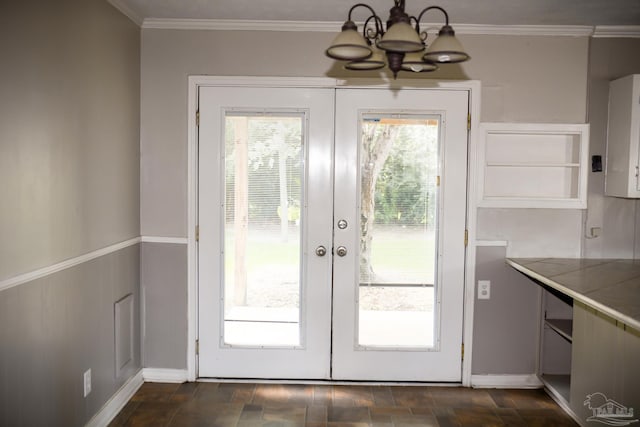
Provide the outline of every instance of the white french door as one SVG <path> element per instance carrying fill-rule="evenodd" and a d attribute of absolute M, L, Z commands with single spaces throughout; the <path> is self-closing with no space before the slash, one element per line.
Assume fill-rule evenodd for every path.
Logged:
<path fill-rule="evenodd" d="M 199 199 L 198 295 L 199 377 L 374 380 L 389 381 L 460 381 L 464 282 L 468 91 L 421 89 L 410 90 L 294 88 L 202 87 L 199 93 Z"/>
<path fill-rule="evenodd" d="M 464 237 L 466 211 L 467 117 L 468 93 L 463 91 L 421 90 L 339 89 L 336 96 L 336 128 L 334 217 L 355 226 L 335 227 L 334 246 L 346 248 L 346 256 L 334 258 L 333 293 L 333 339 L 332 376 L 337 379 L 404 381 L 460 381 L 465 250 Z M 376 167 L 385 139 L 391 139 L 386 164 L 395 157 L 402 158 L 404 167 L 381 168 L 371 203 L 376 204 L 372 228 L 362 226 L 367 214 L 367 174 L 376 174 Z M 371 257 L 363 256 L 368 236 L 372 240 Z M 395 209 L 384 211 L 377 204 L 394 204 Z M 422 182 L 421 192 L 414 188 Z M 386 213 L 393 218 L 379 218 Z M 411 170 L 410 177 L 402 179 Z"/>
<path fill-rule="evenodd" d="M 199 223 L 200 235 L 198 251 L 199 286 L 199 377 L 293 378 L 330 378 L 331 285 L 331 256 L 315 256 L 315 247 L 324 246 L 330 253 L 332 242 L 332 166 L 334 90 L 328 89 L 207 87 L 200 89 L 199 182 Z"/>

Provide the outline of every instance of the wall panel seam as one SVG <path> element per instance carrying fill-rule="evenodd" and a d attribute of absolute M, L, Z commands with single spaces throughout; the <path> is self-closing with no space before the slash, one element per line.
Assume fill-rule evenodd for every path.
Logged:
<path fill-rule="evenodd" d="M 22 274 L 0 281 L 0 292 L 16 286 L 30 282 L 95 259 L 134 245 L 141 242 L 141 237 L 137 237 L 114 244 L 58 263 Z"/>

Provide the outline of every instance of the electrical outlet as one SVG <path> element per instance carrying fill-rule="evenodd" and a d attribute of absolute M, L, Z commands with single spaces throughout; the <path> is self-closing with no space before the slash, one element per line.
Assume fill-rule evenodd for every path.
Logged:
<path fill-rule="evenodd" d="M 490 286 L 491 282 L 488 280 L 479 280 L 478 283 L 478 299 L 490 299 Z"/>
<path fill-rule="evenodd" d="M 88 370 L 84 372 L 83 378 L 84 390 L 84 397 L 88 397 L 86 396 L 91 393 L 92 388 L 91 383 L 91 369 L 88 369 Z"/>

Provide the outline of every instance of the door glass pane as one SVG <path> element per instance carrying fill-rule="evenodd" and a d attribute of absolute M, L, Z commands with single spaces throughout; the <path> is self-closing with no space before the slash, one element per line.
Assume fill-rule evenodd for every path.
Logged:
<path fill-rule="evenodd" d="M 304 164 L 303 145 L 304 114 L 278 114 L 227 112 L 225 120 L 225 174 L 224 315 L 223 343 L 227 345 L 262 346 L 300 346 L 301 254 L 301 214 Z"/>
<path fill-rule="evenodd" d="M 362 116 L 361 124 L 360 157 L 360 281 L 358 289 L 358 344 L 363 347 L 434 347 L 434 322 L 435 282 L 437 264 L 438 160 L 439 118 L 434 116 L 392 115 L 367 115 Z"/>

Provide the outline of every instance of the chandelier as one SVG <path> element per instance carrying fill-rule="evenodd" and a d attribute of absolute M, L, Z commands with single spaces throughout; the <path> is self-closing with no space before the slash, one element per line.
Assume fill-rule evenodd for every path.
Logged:
<path fill-rule="evenodd" d="M 394 0 L 395 5 L 391 8 L 385 31 L 382 20 L 369 5 L 362 3 L 355 4 L 349 11 L 347 21 L 342 25 L 342 30 L 335 38 L 325 53 L 331 58 L 347 62 L 344 67 L 350 70 L 374 70 L 381 69 L 388 65 L 395 79 L 399 71 L 426 72 L 437 70 L 439 63 L 457 63 L 465 61 L 470 58 L 456 37 L 453 29 L 449 24 L 449 18 L 447 12 L 439 6 L 430 6 L 422 10 L 417 17 L 409 16 L 405 11 L 405 0 Z M 445 15 L 445 25 L 439 30 L 438 37 L 426 46 L 427 33 L 420 30 L 420 22 L 424 14 L 431 10 L 439 10 Z M 361 35 L 352 19 L 352 12 L 359 7 L 366 8 L 371 14 L 364 22 Z"/>

